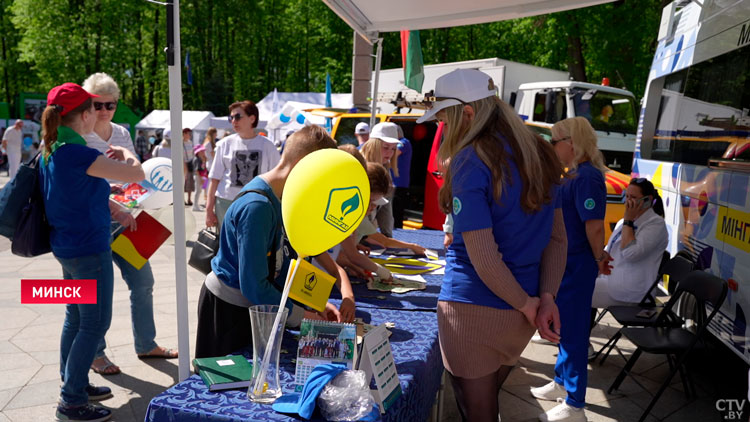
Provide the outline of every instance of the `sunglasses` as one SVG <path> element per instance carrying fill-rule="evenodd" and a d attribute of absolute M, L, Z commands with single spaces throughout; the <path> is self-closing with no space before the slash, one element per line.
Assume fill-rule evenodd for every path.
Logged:
<path fill-rule="evenodd" d="M 647 181 L 648 181 L 648 179 L 644 177 L 642 177 L 638 178 L 632 179 L 632 183 L 639 184 L 643 183 Z"/>
<path fill-rule="evenodd" d="M 556 139 L 552 139 L 551 138 L 550 143 L 553 147 L 557 145 L 558 143 L 570 140 L 572 138 L 569 136 L 565 136 L 567 137 L 564 137 Z"/>
<path fill-rule="evenodd" d="M 458 101 L 463 105 L 467 105 L 468 103 L 459 98 L 453 97 L 434 96 L 426 95 L 423 100 L 424 106 L 428 109 L 432 109 L 435 103 L 440 101 L 449 100 L 454 100 Z"/>
<path fill-rule="evenodd" d="M 238 121 L 242 118 L 244 117 L 244 116 L 238 113 L 237 113 L 233 115 L 230 115 L 227 117 L 229 122 L 231 123 L 233 121 Z"/>
<path fill-rule="evenodd" d="M 109 111 L 111 111 L 115 109 L 117 104 L 115 103 L 117 102 L 94 102 L 93 104 L 96 111 L 101 110 L 104 108 Z"/>

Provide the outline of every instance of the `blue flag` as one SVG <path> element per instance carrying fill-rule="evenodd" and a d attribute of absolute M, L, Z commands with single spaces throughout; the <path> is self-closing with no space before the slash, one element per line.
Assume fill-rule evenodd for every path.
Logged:
<path fill-rule="evenodd" d="M 193 78 L 189 51 L 186 52 L 185 65 L 187 73 L 187 84 L 192 86 L 193 82 Z"/>
<path fill-rule="evenodd" d="M 331 84 L 330 75 L 327 71 L 326 78 L 325 107 L 329 108 L 332 107 L 331 94 Z M 330 134 L 332 131 L 332 118 L 326 118 L 325 128 Z"/>

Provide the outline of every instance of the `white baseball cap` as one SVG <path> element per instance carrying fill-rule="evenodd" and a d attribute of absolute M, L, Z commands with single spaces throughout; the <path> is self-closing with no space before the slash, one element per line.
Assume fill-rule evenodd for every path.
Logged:
<path fill-rule="evenodd" d="M 370 125 L 364 122 L 361 122 L 356 125 L 355 130 L 355 134 L 369 134 L 370 132 Z"/>
<path fill-rule="evenodd" d="M 383 122 L 375 125 L 372 130 L 370 134 L 370 138 L 375 138 L 380 139 L 385 142 L 390 143 L 400 144 L 398 136 L 398 127 L 395 123 L 389 122 Z"/>
<path fill-rule="evenodd" d="M 416 121 L 419 123 L 434 119 L 435 114 L 442 109 L 464 103 L 468 103 L 492 96 L 497 94 L 497 89 L 491 77 L 485 73 L 472 69 L 457 69 L 444 75 L 437 79 L 433 98 L 425 97 L 425 101 L 432 101 L 432 106 Z"/>

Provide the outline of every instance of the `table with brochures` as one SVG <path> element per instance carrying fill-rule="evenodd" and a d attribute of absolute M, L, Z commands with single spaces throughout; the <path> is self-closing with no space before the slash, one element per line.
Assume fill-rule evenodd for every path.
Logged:
<path fill-rule="evenodd" d="M 358 308 L 371 308 L 436 311 L 437 303 L 443 276 L 442 272 L 438 274 L 426 273 L 422 275 L 426 282 L 426 288 L 422 290 L 417 290 L 401 294 L 369 290 L 364 280 L 353 278 L 351 280 L 356 303 Z M 394 238 L 402 241 L 415 243 L 437 252 L 441 260 L 445 259 L 443 244 L 444 235 L 443 231 L 427 230 L 416 230 L 394 229 L 393 234 Z M 335 287 L 330 295 L 334 299 L 340 299 L 340 294 Z M 423 256 L 420 260 L 427 260 Z"/>
<path fill-rule="evenodd" d="M 435 311 L 413 311 L 359 307 L 356 316 L 373 325 L 379 325 L 389 321 L 395 323 L 390 340 L 403 394 L 382 417 L 382 421 L 413 421 L 426 420 L 430 414 L 441 380 L 443 368 L 438 339 L 437 317 Z M 236 421 L 287 421 L 300 420 L 299 416 L 276 413 L 269 405 L 252 403 L 247 397 L 245 389 L 210 392 L 198 375 L 193 375 L 186 380 L 174 386 L 152 399 L 147 410 L 145 420 L 149 422 Z M 281 382 L 285 392 L 293 392 L 297 342 L 296 332 L 285 331 L 280 362 L 282 368 Z M 252 359 L 252 347 L 241 352 L 247 359 Z M 312 420 L 323 420 L 317 411 Z"/>

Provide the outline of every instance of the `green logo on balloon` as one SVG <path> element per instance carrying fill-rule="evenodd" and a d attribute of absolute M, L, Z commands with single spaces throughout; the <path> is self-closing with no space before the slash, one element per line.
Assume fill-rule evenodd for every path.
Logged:
<path fill-rule="evenodd" d="M 364 212 L 365 208 L 362 203 L 362 196 L 358 187 L 354 187 L 340 188 L 331 190 L 330 192 L 325 214 L 325 221 L 342 232 L 346 232 L 355 227 L 360 220 Z"/>

